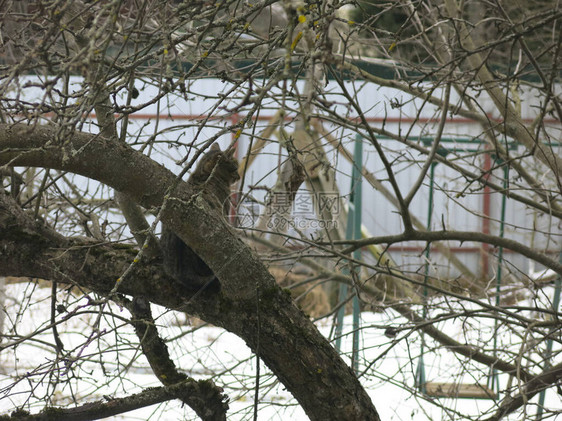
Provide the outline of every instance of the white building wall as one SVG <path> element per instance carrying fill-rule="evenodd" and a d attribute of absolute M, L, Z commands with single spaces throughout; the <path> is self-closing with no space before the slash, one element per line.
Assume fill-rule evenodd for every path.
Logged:
<path fill-rule="evenodd" d="M 240 102 L 241 93 L 233 92 L 230 84 L 210 79 L 201 79 L 189 83 L 187 97 L 165 96 L 156 102 L 159 87 L 140 82 L 136 86 L 140 94 L 132 105 L 142 110 L 137 114 L 132 113 L 128 128 L 128 141 L 141 147 L 150 139 L 151 145 L 143 151 L 179 175 L 186 162 L 190 161 L 199 147 L 234 121 L 218 118 Z M 438 124 L 439 110 L 418 98 L 413 99 L 403 92 L 366 83 L 347 82 L 346 87 L 355 97 L 373 127 L 404 135 L 408 133 L 413 141 L 418 136 L 433 136 Z M 434 204 L 432 215 L 432 229 L 481 230 L 485 196 L 482 189 L 463 196 L 457 195 L 465 186 L 465 179 L 446 165 L 438 164 L 435 170 Z M 559 226 L 544 216 L 537 219 L 536 214 L 510 198 L 507 202 L 505 236 L 539 248 L 546 247 L 554 251 L 560 247 L 558 239 L 532 231 L 534 225 L 548 232 L 560 232 Z M 374 236 L 400 233 L 403 227 L 395 207 L 379 192 L 363 180 L 363 224 Z M 378 136 L 378 140 L 386 152 L 402 194 L 406 195 L 417 178 L 425 158 L 415 150 L 396 141 Z M 272 188 L 277 178 L 277 173 L 285 157 L 285 152 L 279 148 L 278 140 L 274 137 L 247 172 L 244 184 Z M 485 139 L 481 126 L 454 115 L 445 127 L 442 146 L 451 149 L 470 149 L 476 153 L 485 150 L 484 144 L 469 145 L 459 142 L 471 139 Z M 252 125 L 248 125 L 238 140 L 238 157 L 243 157 L 248 149 L 252 133 L 259 134 L 268 123 L 265 119 L 274 115 L 279 105 L 271 102 L 256 114 L 260 119 Z M 398 264 L 416 271 L 425 263 L 420 253 L 425 244 L 414 243 L 392 248 L 392 255 Z M 351 166 L 327 144 L 325 151 L 330 162 L 336 170 L 338 190 L 345 198 L 349 194 Z M 363 145 L 363 165 L 391 190 L 386 171 L 373 145 L 365 138 Z M 357 113 L 340 93 L 340 89 L 334 81 L 327 85 L 327 101 L 335 101 L 334 113 L 356 119 Z M 480 244 L 465 243 L 456 254 L 476 275 L 481 272 Z M 427 178 L 409 207 L 412 213 L 425 224 L 428 216 L 429 179 Z M 489 195 L 491 217 L 490 234 L 498 234 L 502 194 L 493 192 Z M 523 91 L 521 98 L 524 105 L 522 116 L 528 120 L 535 116 L 541 99 Z M 326 127 L 333 129 L 331 134 L 352 152 L 354 137 L 349 130 L 331 126 L 327 122 Z M 438 276 L 455 277 L 459 272 L 434 253 L 433 257 L 439 270 Z M 19 91 L 13 90 L 10 94 L 23 96 L 39 102 L 42 98 L 41 88 L 30 87 Z M 523 271 L 527 270 L 526 260 L 507 251 L 504 257 Z M 492 113 L 494 109 L 490 99 L 481 94 L 478 98 L 480 107 Z M 560 125 L 550 122 L 547 130 L 555 141 L 560 140 Z M 233 133 L 226 131 L 218 140 L 223 149 L 233 140 Z M 470 159 L 480 165 L 485 163 L 481 154 Z M 82 89 L 81 80 L 76 78 L 73 85 L 76 90 Z M 266 190 L 255 191 L 255 197 L 263 199 Z M 219 94 L 230 94 L 216 107 Z M 98 131 L 91 121 L 83 130 Z M 490 258 L 489 277 L 493 274 L 495 262 Z M 287 110 L 297 109 L 294 103 L 286 102 Z M 288 121 L 285 129 L 289 132 L 295 127 Z M 124 101 L 125 93 L 121 91 L 116 100 Z M 452 105 L 459 101 L 453 92 Z M 517 149 L 513 154 L 522 154 L 524 149 Z M 438 97 L 443 93 L 436 91 L 433 95 Z M 411 124 L 412 119 L 418 119 L 417 124 Z M 88 187 L 94 191 L 91 180 Z M 501 170 L 496 170 L 495 174 L 501 175 Z M 449 245 L 458 248 L 459 244 Z"/>

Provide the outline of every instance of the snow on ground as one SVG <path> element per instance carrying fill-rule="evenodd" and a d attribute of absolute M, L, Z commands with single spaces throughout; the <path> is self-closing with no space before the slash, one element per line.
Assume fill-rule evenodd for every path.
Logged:
<path fill-rule="evenodd" d="M 35 283 L 20 283 L 7 285 L 6 316 L 4 331 L 8 336 L 3 345 L 14 344 L 0 353 L 0 413 L 7 413 L 19 405 L 32 412 L 38 412 L 45 404 L 45 396 L 50 396 L 50 404 L 58 406 L 72 405 L 74 399 L 80 404 L 108 396 L 117 397 L 139 392 L 144 388 L 159 385 L 139 350 L 137 337 L 127 323 L 128 313 L 114 304 L 101 305 L 88 301 L 88 296 L 58 292 L 58 302 L 66 307 L 56 318 L 60 323 L 57 327 L 68 356 L 57 361 L 53 346 L 53 335 L 50 323 L 50 289 Z M 420 335 L 410 329 L 400 330 L 404 322 L 389 310 L 378 313 L 362 313 L 360 334 L 359 375 L 383 420 L 421 420 L 486 418 L 494 411 L 494 401 L 486 399 L 424 399 L 414 386 L 414 375 L 419 363 Z M 169 343 L 172 358 L 181 369 L 195 378 L 210 378 L 223 388 L 230 398 L 229 420 L 253 420 L 255 384 L 256 359 L 241 339 L 219 328 L 202 325 L 183 314 L 154 308 L 161 334 Z M 485 384 L 489 373 L 485 367 L 480 367 L 441 349 L 434 348 L 434 344 L 426 338 L 425 359 L 426 380 Z M 258 410 L 258 418 L 264 420 L 307 420 L 306 414 L 262 364 L 261 371 Z M 192 411 L 174 401 L 138 410 L 113 418 L 125 420 L 197 419 Z M 445 319 L 437 326 L 462 343 L 474 333 L 466 324 L 473 322 Z M 351 364 L 351 318 L 346 316 L 342 350 L 345 359 Z M 562 404 L 558 395 L 552 393 L 547 396 L 547 407 L 562 409 Z M 480 326 L 477 339 L 487 341 L 492 326 Z M 328 337 L 331 331 L 331 321 L 318 322 L 319 329 Z M 383 332 L 391 326 L 399 329 L 395 338 L 388 338 Z M 513 339 L 505 335 L 499 342 L 503 347 Z M 514 352 L 522 345 L 513 340 Z M 504 375 L 499 381 L 504 387 L 507 379 Z M 520 413 L 508 419 L 522 419 Z M 465 374 L 460 378 L 462 367 L 466 367 Z"/>

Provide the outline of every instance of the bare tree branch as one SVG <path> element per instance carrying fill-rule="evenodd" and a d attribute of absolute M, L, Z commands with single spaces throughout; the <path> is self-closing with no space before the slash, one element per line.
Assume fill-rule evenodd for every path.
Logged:
<path fill-rule="evenodd" d="M 321 420 L 336 419 L 348 416 L 378 420 L 378 415 L 369 398 L 352 371 L 341 359 L 334 348 L 323 338 L 314 326 L 274 282 L 271 276 L 252 251 L 239 240 L 219 214 L 209 208 L 202 198 L 193 198 L 186 184 L 180 183 L 168 202 L 163 221 L 203 258 L 221 282 L 222 287 L 220 296 L 202 293 L 186 302 L 180 296 L 172 293 L 174 286 L 158 284 L 142 285 L 135 271 L 140 269 L 137 261 L 128 276 L 110 279 L 89 274 L 84 285 L 106 294 L 120 293 L 144 296 L 169 308 L 180 308 L 183 304 L 189 312 L 239 335 L 254 350 L 259 340 L 261 358 L 293 394 L 311 418 Z M 147 208 L 162 205 L 167 187 L 177 180 L 173 174 L 141 154 L 125 146 L 98 136 L 76 133 L 66 138 L 63 145 L 53 147 L 53 129 L 48 127 L 8 126 L 0 137 L 0 163 L 14 165 L 40 165 L 72 171 L 98 180 L 124 192 Z M 40 261 L 23 269 L 29 273 L 21 273 L 22 268 L 5 268 L 21 276 L 34 276 L 36 271 L 48 279 L 59 271 L 43 267 Z M 318 382 L 338 386 L 330 398 L 335 406 L 326 406 L 325 390 L 310 394 L 312 385 Z M 260 329 L 256 332 L 255 298 L 267 301 L 267 305 L 260 305 Z M 83 272 L 72 274 L 79 268 L 68 268 L 68 280 L 84 278 Z M 6 255 L 22 253 L 22 249 L 9 244 L 4 248 Z M 300 349 L 303 357 L 296 360 L 290 349 Z M 97 270 L 111 263 L 107 256 Z M 66 148 L 71 152 L 63 158 L 62 151 Z M 63 255 L 70 256 L 73 251 L 67 250 Z M 88 162 L 100 162 L 92 167 Z M 110 168 L 119 168 L 118 173 Z"/>
<path fill-rule="evenodd" d="M 5 421 L 13 420 L 42 421 L 85 421 L 101 419 L 125 413 L 131 411 L 182 397 L 191 397 L 195 395 L 203 396 L 208 393 L 209 385 L 206 381 L 197 382 L 192 381 L 182 383 L 167 387 L 152 388 L 136 394 L 121 398 L 113 398 L 107 397 L 105 401 L 100 401 L 88 403 L 77 407 L 69 408 L 60 408 L 50 407 L 37 414 L 31 414 L 24 411 L 14 411 L 9 417 L 8 415 L 0 416 L 0 420 Z"/>

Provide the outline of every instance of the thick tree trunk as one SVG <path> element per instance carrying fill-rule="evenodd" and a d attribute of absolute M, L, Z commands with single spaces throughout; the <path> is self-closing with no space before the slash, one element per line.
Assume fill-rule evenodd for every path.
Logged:
<path fill-rule="evenodd" d="M 169 199 L 162 217 L 163 221 L 203 258 L 220 280 L 222 288 L 219 294 L 205 293 L 188 300 L 182 300 L 173 282 L 162 282 L 163 272 L 137 263 L 133 271 L 119 283 L 118 292 L 134 296 L 145 296 L 153 302 L 170 308 L 184 309 L 243 338 L 275 374 L 299 402 L 311 420 L 380 420 L 367 394 L 350 368 L 345 364 L 336 351 L 309 320 L 292 302 L 289 296 L 280 289 L 258 258 L 235 234 L 219 213 L 211 210 L 201 197 L 193 197 L 186 183 L 180 183 Z M 162 206 L 169 185 L 176 181 L 173 174 L 147 157 L 122 144 L 88 134 L 77 133 L 60 145 L 54 144 L 56 138 L 54 128 L 0 125 L 0 165 L 7 164 L 53 168 L 73 172 L 102 182 L 128 195 L 147 209 Z M 17 244 L 19 236 L 10 233 L 0 217 L 1 261 L 11 263 L 1 267 L 0 275 L 35 276 L 66 282 L 70 280 L 103 294 L 108 295 L 133 259 L 104 246 L 93 247 L 87 252 L 82 248 L 68 248 L 69 244 L 59 244 L 69 250 L 58 254 L 55 242 L 27 236 L 28 244 Z"/>

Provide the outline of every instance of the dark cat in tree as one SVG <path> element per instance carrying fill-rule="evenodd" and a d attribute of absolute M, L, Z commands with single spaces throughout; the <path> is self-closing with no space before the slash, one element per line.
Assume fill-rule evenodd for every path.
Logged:
<path fill-rule="evenodd" d="M 233 156 L 234 150 L 222 152 L 218 144 L 214 143 L 208 152 L 203 155 L 195 169 L 186 181 L 193 186 L 195 191 L 201 191 L 206 200 L 214 207 L 221 208 L 224 215 L 228 216 L 230 208 L 230 186 L 239 179 L 238 170 L 238 162 Z M 207 288 L 218 290 L 220 286 L 213 272 L 199 256 L 172 231 L 163 224 L 162 235 L 160 241 L 163 257 L 164 270 L 171 277 L 182 284 L 187 290 L 195 292 Z"/>

